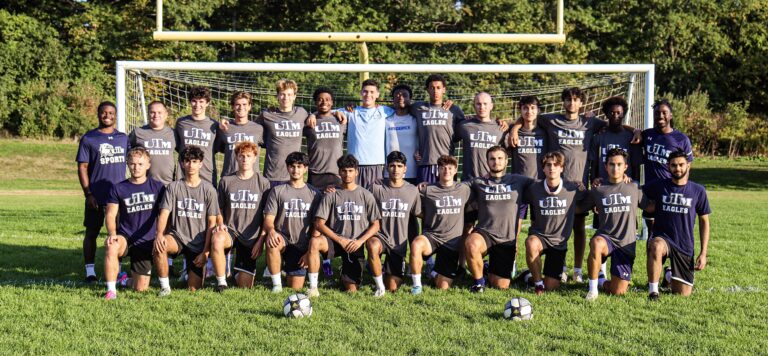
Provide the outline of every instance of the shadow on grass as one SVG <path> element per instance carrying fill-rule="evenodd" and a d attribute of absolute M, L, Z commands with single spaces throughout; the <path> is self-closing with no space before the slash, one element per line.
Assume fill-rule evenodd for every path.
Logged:
<path fill-rule="evenodd" d="M 755 191 L 768 190 L 768 171 L 764 170 L 733 168 L 723 168 L 719 167 L 713 168 L 706 167 L 698 168 L 694 166 L 691 169 L 691 180 L 703 185 L 709 190 L 750 190 Z"/>

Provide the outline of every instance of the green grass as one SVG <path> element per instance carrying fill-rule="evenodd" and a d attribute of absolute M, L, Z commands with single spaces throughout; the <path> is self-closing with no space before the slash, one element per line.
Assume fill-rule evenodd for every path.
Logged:
<path fill-rule="evenodd" d="M 325 288 L 314 302 L 314 316 L 305 320 L 290 320 L 281 316 L 282 301 L 290 292 L 273 295 L 264 285 L 250 291 L 231 289 L 219 296 L 209 288 L 193 294 L 178 287 L 167 300 L 155 297 L 156 285 L 149 294 L 121 291 L 116 302 L 102 301 L 103 286 L 89 287 L 78 282 L 82 277 L 81 235 L 82 197 L 48 192 L 44 195 L 9 195 L 2 190 L 19 189 L 7 172 L 0 172 L 0 342 L 4 353 L 101 353 L 261 353 L 324 353 L 343 354 L 466 353 L 517 354 L 542 352 L 649 354 L 654 353 L 759 354 L 768 348 L 768 319 L 764 309 L 768 302 L 768 269 L 764 219 L 768 214 L 768 186 L 763 188 L 766 162 L 749 162 L 734 167 L 726 160 L 699 161 L 695 164 L 694 179 L 705 180 L 710 190 L 712 233 L 708 268 L 696 275 L 696 290 L 690 299 L 663 294 L 660 303 L 646 302 L 645 243 L 639 243 L 632 290 L 626 297 L 600 297 L 594 304 L 583 301 L 586 286 L 569 284 L 563 290 L 538 297 L 528 291 L 515 288 L 508 291 L 488 290 L 483 295 L 473 295 L 464 287 L 441 293 L 428 287 L 422 296 L 410 296 L 405 289 L 379 300 L 373 298 L 369 281 L 356 296 Z M 67 189 L 67 179 L 74 180 L 74 151 L 66 152 L 67 145 L 0 140 L 0 158 L 29 156 L 19 147 L 29 144 L 36 157 L 67 157 L 67 175 L 44 189 Z M 533 302 L 535 318 L 527 322 L 507 322 L 501 317 L 504 302 L 512 296 L 524 296 Z M 743 179 L 749 191 L 732 190 L 732 179 Z M 19 149 L 10 155 L 6 147 Z"/>

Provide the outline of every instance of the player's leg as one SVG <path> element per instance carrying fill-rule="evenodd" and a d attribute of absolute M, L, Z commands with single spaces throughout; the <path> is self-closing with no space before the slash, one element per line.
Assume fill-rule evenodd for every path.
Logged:
<path fill-rule="evenodd" d="M 382 244 L 378 237 L 375 236 L 367 240 L 366 245 L 366 249 L 368 253 L 368 261 L 376 286 L 375 297 L 382 297 L 385 293 L 385 288 L 383 276 L 383 271 L 381 259 L 383 248 Z"/>
<path fill-rule="evenodd" d="M 362 282 L 363 268 L 365 261 L 364 249 L 362 246 L 360 249 L 352 253 L 348 253 L 345 251 L 340 253 L 339 256 L 342 260 L 341 278 L 344 290 L 350 293 L 354 293 L 358 291 Z"/>
<path fill-rule="evenodd" d="M 233 245 L 232 235 L 226 230 L 221 230 L 214 233 L 211 239 L 211 251 L 209 256 L 212 261 L 213 268 L 217 283 L 216 291 L 220 292 L 227 288 L 226 275 L 227 253 Z"/>
<path fill-rule="evenodd" d="M 197 259 L 202 255 L 202 252 L 198 253 L 185 250 L 184 255 L 187 265 L 188 276 L 187 285 L 188 289 L 193 292 L 204 287 L 204 284 L 206 272 L 207 259 L 203 260 L 201 265 L 194 264 Z"/>
<path fill-rule="evenodd" d="M 99 206 L 95 209 L 91 208 L 86 201 L 83 224 L 85 228 L 83 243 L 83 253 L 86 272 L 86 277 L 85 281 L 88 283 L 95 283 L 98 279 L 95 272 L 95 259 L 97 248 L 97 240 L 101 229 L 104 223 L 105 215 L 105 206 Z"/>
<path fill-rule="evenodd" d="M 320 257 L 321 254 L 325 254 L 331 260 L 333 254 L 330 250 L 332 245 L 327 237 L 318 234 L 311 238 L 309 244 L 309 248 L 306 254 L 306 260 L 309 282 L 308 297 L 314 297 L 319 296 L 318 285 L 319 270 L 321 262 Z"/>
<path fill-rule="evenodd" d="M 474 283 L 470 290 L 473 292 L 483 292 L 486 282 L 483 273 L 483 257 L 487 254 L 488 248 L 484 237 L 480 233 L 474 232 L 469 234 L 464 243 L 464 251 L 466 258 L 467 265 L 474 280 Z"/>
<path fill-rule="evenodd" d="M 669 246 L 663 238 L 655 237 L 648 242 L 647 259 L 647 268 L 649 292 L 649 299 L 654 300 L 658 299 L 658 284 L 664 259 L 667 255 L 669 250 Z"/>
<path fill-rule="evenodd" d="M 612 244 L 609 244 L 609 255 L 611 259 L 611 279 L 605 282 L 603 286 L 606 293 L 614 295 L 622 295 L 627 292 L 631 279 L 634 262 L 634 256 L 619 248 Z"/>
<path fill-rule="evenodd" d="M 107 299 L 112 299 L 116 298 L 117 289 L 116 288 L 117 278 L 120 267 L 120 263 L 119 259 L 125 255 L 127 251 L 127 241 L 122 235 L 117 235 L 113 240 L 109 236 L 105 241 L 104 272 L 107 290 L 105 297 Z"/>
<path fill-rule="evenodd" d="M 547 256 L 543 266 L 544 286 L 548 292 L 559 288 L 561 284 L 560 275 L 565 264 L 567 250 L 558 250 L 552 247 L 545 249 L 541 252 Z"/>
<path fill-rule="evenodd" d="M 410 263 L 412 282 L 412 294 L 419 294 L 422 292 L 421 275 L 424 261 L 423 257 L 431 256 L 433 252 L 433 248 L 431 243 L 427 237 L 423 235 L 418 235 L 411 243 Z"/>
<path fill-rule="evenodd" d="M 176 239 L 171 235 L 164 235 L 160 238 L 163 238 L 165 242 L 165 248 L 160 252 L 157 248 L 153 249 L 153 259 L 158 276 L 158 279 L 160 284 L 160 288 L 159 296 L 166 296 L 170 294 L 171 289 L 168 274 L 169 273 L 168 260 L 168 256 L 174 256 L 180 252 L 181 248 Z"/>
<path fill-rule="evenodd" d="M 574 264 L 573 279 L 575 283 L 583 283 L 582 268 L 586 243 L 585 220 L 588 213 L 583 213 L 581 214 L 576 214 L 574 218 L 573 232 L 574 248 Z"/>
<path fill-rule="evenodd" d="M 525 242 L 526 252 L 526 262 L 531 276 L 530 280 L 536 289 L 536 293 L 540 294 L 544 292 L 544 284 L 542 276 L 542 270 L 541 255 L 544 249 L 544 247 L 539 237 L 535 235 L 529 235 Z"/>
<path fill-rule="evenodd" d="M 694 280 L 694 257 L 686 255 L 673 247 L 669 247 L 668 255 L 670 260 L 671 274 L 670 288 L 672 293 L 688 297 L 692 293 Z"/>
<path fill-rule="evenodd" d="M 452 250 L 444 245 L 436 250 L 435 267 L 435 271 L 437 274 L 437 278 L 435 278 L 435 287 L 442 290 L 446 290 L 451 287 L 453 282 L 458 276 L 461 268 L 462 254 L 460 250 Z"/>
<path fill-rule="evenodd" d="M 126 252 L 130 257 L 130 266 L 133 291 L 141 292 L 145 291 L 149 288 L 152 268 L 152 261 L 153 259 L 151 250 L 147 249 L 141 249 L 136 247 L 132 247 Z"/>
<path fill-rule="evenodd" d="M 588 300 L 592 300 L 596 299 L 599 293 L 599 274 L 603 259 L 608 255 L 609 251 L 608 245 L 610 242 L 606 240 L 606 238 L 600 235 L 595 235 L 590 241 L 590 250 L 587 261 L 588 261 L 588 292 L 586 298 Z"/>
<path fill-rule="evenodd" d="M 514 267 L 517 250 L 516 241 L 502 244 L 497 244 L 489 248 L 488 252 L 489 258 L 489 282 L 492 287 L 504 290 L 509 288 Z"/>
<path fill-rule="evenodd" d="M 257 265 L 256 260 L 252 256 L 254 247 L 250 247 L 244 244 L 239 240 L 235 239 L 233 243 L 235 251 L 235 257 L 233 269 L 237 271 L 235 279 L 238 287 L 249 289 L 253 287 Z"/>
<path fill-rule="evenodd" d="M 282 291 L 281 268 L 283 262 L 282 259 L 282 255 L 286 248 L 285 240 L 281 238 L 278 245 L 270 246 L 269 243 L 265 243 L 267 268 L 269 272 L 272 283 L 272 292 L 276 293 Z"/>
<path fill-rule="evenodd" d="M 384 281 L 387 291 L 394 293 L 402 283 L 405 272 L 405 257 L 397 252 L 391 250 L 386 252 L 386 260 L 383 264 L 384 271 Z"/>
<path fill-rule="evenodd" d="M 303 288 L 307 272 L 305 268 L 301 267 L 300 261 L 305 252 L 296 245 L 287 245 L 283 252 L 284 267 L 282 268 L 286 271 L 287 277 L 287 283 L 288 287 L 294 290 L 299 290 Z"/>

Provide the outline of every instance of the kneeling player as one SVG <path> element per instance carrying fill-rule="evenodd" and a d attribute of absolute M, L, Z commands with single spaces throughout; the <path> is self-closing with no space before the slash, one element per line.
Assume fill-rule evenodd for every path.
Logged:
<path fill-rule="evenodd" d="M 588 264 L 589 290 L 586 296 L 587 301 L 597 299 L 600 287 L 608 294 L 621 295 L 626 293 L 631 277 L 635 256 L 637 220 L 637 207 L 644 209 L 648 206 L 647 200 L 634 182 L 626 183 L 624 179 L 628 164 L 628 153 L 620 148 L 613 148 L 607 152 L 605 166 L 607 181 L 591 190 L 584 204 L 584 209 L 588 209 L 595 205 L 599 224 L 599 228 L 590 242 L 590 252 L 588 258 Z M 605 276 L 600 276 L 601 263 L 609 257 L 611 258 L 611 279 L 606 281 Z"/>
<path fill-rule="evenodd" d="M 106 223 L 108 234 L 105 244 L 106 249 L 104 265 L 107 290 L 105 297 L 108 300 L 116 298 L 116 281 L 119 270 L 120 258 L 130 255 L 133 289 L 137 291 L 145 291 L 149 286 L 152 263 L 152 247 L 156 225 L 155 205 L 163 187 L 162 183 L 146 176 L 150 165 L 150 155 L 144 147 L 135 147 L 127 153 L 128 161 L 127 165 L 132 177 L 113 186 L 107 198 L 106 217 Z"/>
<path fill-rule="evenodd" d="M 221 213 L 221 220 L 214 231 L 211 243 L 211 257 L 217 282 L 216 292 L 221 292 L 227 288 L 226 275 L 226 254 L 234 245 L 236 253 L 234 269 L 239 272 L 236 276 L 238 288 L 250 288 L 253 284 L 256 259 L 261 254 L 263 243 L 263 235 L 261 229 L 264 200 L 271 183 L 264 177 L 253 169 L 258 158 L 258 146 L 254 143 L 246 141 L 237 144 L 234 149 L 237 165 L 237 174 L 222 177 L 219 183 L 218 192 L 218 202 Z"/>
<path fill-rule="evenodd" d="M 647 264 L 649 283 L 649 300 L 658 300 L 658 283 L 664 261 L 670 259 L 671 270 L 665 278 L 669 280 L 672 293 L 688 296 L 692 293 L 694 278 L 694 270 L 703 270 L 706 266 L 710 233 L 708 216 L 711 212 L 705 188 L 689 180 L 690 163 L 685 152 L 677 151 L 669 154 L 668 165 L 672 178 L 659 180 L 644 187 L 644 192 L 649 199 L 655 201 L 655 223 L 653 229 L 653 239 L 649 241 Z M 700 253 L 694 265 L 694 221 L 697 214 L 699 219 Z"/>
<path fill-rule="evenodd" d="M 282 291 L 281 268 L 286 271 L 288 286 L 295 290 L 301 289 L 304 284 L 306 270 L 302 265 L 301 259 L 306 253 L 311 230 L 312 212 L 316 207 L 321 194 L 313 187 L 304 182 L 304 175 L 310 164 L 309 156 L 301 152 L 293 152 L 288 155 L 285 161 L 290 180 L 288 184 L 275 186 L 270 192 L 265 203 L 263 228 L 266 240 L 266 254 L 267 266 L 273 283 L 272 292 L 278 292 Z"/>
<path fill-rule="evenodd" d="M 207 262 L 210 249 L 210 242 L 219 212 L 216 191 L 212 184 L 201 179 L 199 173 L 203 165 L 204 153 L 199 147 L 189 146 L 183 150 L 180 155 L 184 176 L 182 180 L 170 183 L 166 188 L 159 206 L 159 212 L 153 256 L 158 275 L 161 288 L 158 295 L 162 297 L 170 294 L 171 290 L 168 275 L 168 256 L 184 255 L 188 272 L 188 288 L 193 291 L 203 286 L 204 268 Z"/>
<path fill-rule="evenodd" d="M 438 274 L 435 280 L 436 287 L 440 289 L 448 289 L 461 270 L 460 260 L 461 254 L 465 207 L 470 197 L 471 191 L 470 185 L 466 183 L 455 183 L 453 179 L 457 170 L 457 161 L 453 156 L 443 155 L 438 160 L 438 182 L 425 186 L 421 192 L 421 196 L 423 211 L 423 234 L 416 237 L 411 244 L 410 264 L 413 284 L 411 292 L 416 295 L 422 293 L 421 274 L 424 258 L 437 253 L 434 271 Z"/>
<path fill-rule="evenodd" d="M 361 283 L 364 260 L 364 244 L 379 231 L 380 223 L 380 213 L 374 198 L 370 192 L 355 183 L 358 173 L 358 161 L 354 156 L 348 154 L 340 158 L 337 162 L 342 183 L 341 188 L 332 193 L 328 193 L 322 197 L 315 215 L 314 228 L 320 233 L 311 238 L 307 257 L 310 287 L 308 293 L 311 298 L 318 296 L 318 272 L 320 268 L 320 254 L 326 255 L 329 260 L 337 256 L 342 258 L 342 281 L 346 291 L 355 292 Z"/>
<path fill-rule="evenodd" d="M 375 184 L 371 187 L 371 191 L 381 210 L 381 229 L 378 235 L 368 240 L 366 245 L 368 253 L 368 260 L 377 288 L 375 296 L 379 297 L 385 295 L 385 288 L 391 292 L 396 291 L 401 283 L 405 272 L 405 262 L 408 239 L 409 225 L 411 218 L 421 214 L 421 204 L 417 188 L 404 180 L 407 168 L 407 158 L 402 152 L 394 151 L 387 155 L 387 163 L 388 179 L 381 184 Z M 385 267 L 383 272 L 381 258 L 383 254 L 387 254 Z"/>

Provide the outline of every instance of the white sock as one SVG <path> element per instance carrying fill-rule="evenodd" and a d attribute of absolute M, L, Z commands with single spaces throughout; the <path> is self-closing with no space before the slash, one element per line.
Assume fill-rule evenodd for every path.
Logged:
<path fill-rule="evenodd" d="M 588 282 L 589 292 L 597 294 L 598 292 L 598 280 L 596 279 L 589 279 Z"/>
<path fill-rule="evenodd" d="M 649 291 L 649 293 L 658 293 L 658 283 L 648 283 Z"/>
<path fill-rule="evenodd" d="M 216 276 L 217 284 L 220 286 L 227 286 L 226 277 L 227 276 Z"/>
<path fill-rule="evenodd" d="M 600 270 L 605 277 L 607 274 L 606 272 L 607 262 L 605 262 L 601 264 L 601 268 Z"/>
<path fill-rule="evenodd" d="M 164 277 L 158 277 L 161 288 L 162 289 L 170 289 L 170 284 L 169 279 L 168 277 L 162 278 Z"/>
<path fill-rule="evenodd" d="M 582 275 L 582 268 L 574 268 L 574 275 Z"/>
<path fill-rule="evenodd" d="M 667 283 L 671 283 L 671 279 L 672 275 L 671 276 L 671 271 L 666 271 L 666 272 L 664 276 L 664 277 L 667 282 Z"/>
<path fill-rule="evenodd" d="M 598 286 L 599 288 L 603 288 L 604 287 L 604 283 L 608 280 L 605 278 L 599 278 L 598 281 Z"/>
<path fill-rule="evenodd" d="M 530 274 L 528 274 L 524 277 L 524 281 L 527 285 L 532 277 L 532 274 L 528 273 Z"/>
<path fill-rule="evenodd" d="M 280 272 L 276 274 L 270 275 L 272 281 L 272 285 L 275 286 L 282 287 L 281 276 Z"/>
<path fill-rule="evenodd" d="M 106 283 L 107 291 L 110 292 L 108 291 L 116 292 L 116 281 L 107 281 Z"/>
<path fill-rule="evenodd" d="M 542 279 L 541 281 L 539 281 L 535 282 L 535 286 L 544 287 L 544 283 Z"/>
<path fill-rule="evenodd" d="M 308 273 L 310 289 L 314 289 L 318 287 L 318 279 L 319 273 Z"/>
<path fill-rule="evenodd" d="M 384 286 L 383 275 L 378 275 L 380 276 L 374 276 L 373 278 L 376 284 L 378 290 L 384 290 L 385 288 Z"/>
<path fill-rule="evenodd" d="M 415 287 L 420 287 L 422 286 L 421 279 L 421 274 L 413 274 L 411 275 L 412 279 L 412 286 Z"/>
<path fill-rule="evenodd" d="M 86 276 L 94 276 L 96 275 L 95 270 L 95 265 L 93 264 L 85 264 Z"/>
<path fill-rule="evenodd" d="M 169 256 L 168 261 L 168 265 L 169 267 L 173 266 L 173 260 L 174 262 L 173 258 L 170 258 Z"/>

